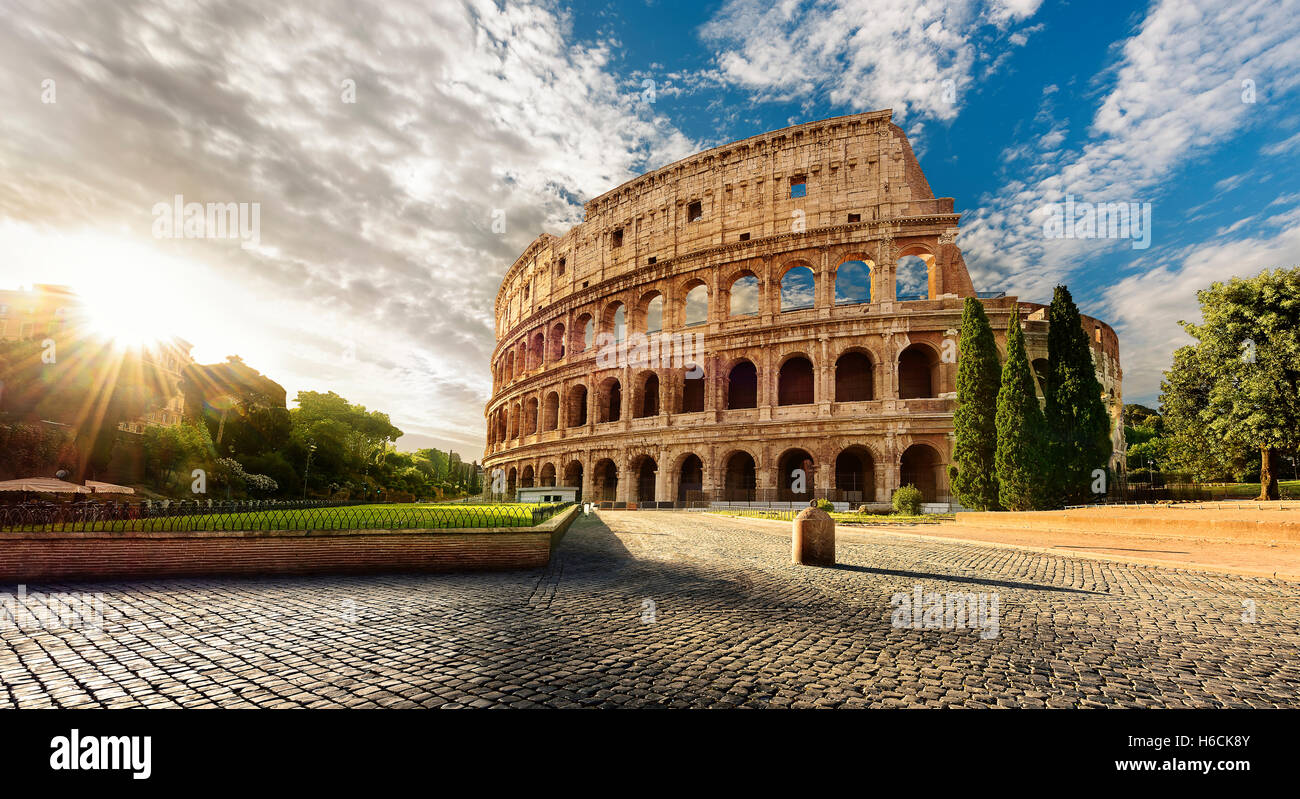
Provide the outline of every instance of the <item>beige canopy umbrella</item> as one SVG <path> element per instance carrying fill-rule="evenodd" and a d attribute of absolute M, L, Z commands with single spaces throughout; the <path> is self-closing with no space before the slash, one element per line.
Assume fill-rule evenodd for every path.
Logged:
<path fill-rule="evenodd" d="M 134 494 L 135 490 L 130 487 L 98 481 L 86 480 L 86 486 L 92 489 L 95 494 Z"/>
<path fill-rule="evenodd" d="M 87 494 L 92 493 L 92 488 L 54 478 L 38 477 L 32 477 L 0 482 L 0 491 L 25 491 L 47 493 L 70 493 Z"/>

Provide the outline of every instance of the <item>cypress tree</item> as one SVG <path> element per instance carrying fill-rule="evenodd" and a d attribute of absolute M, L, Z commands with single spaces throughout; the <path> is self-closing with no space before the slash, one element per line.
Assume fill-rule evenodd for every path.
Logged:
<path fill-rule="evenodd" d="M 995 462 L 1000 504 L 1007 509 L 1015 511 L 1034 510 L 1044 507 L 1047 483 L 1046 464 L 1043 455 L 1046 427 L 1035 389 L 1017 309 L 1013 309 L 1007 335 L 1007 357 L 1001 373 L 1000 388 L 997 396 L 996 427 L 997 438 Z"/>
<path fill-rule="evenodd" d="M 1056 505 L 1083 501 L 1089 497 L 1093 470 L 1106 468 L 1110 455 L 1110 420 L 1101 399 L 1102 388 L 1097 379 L 1087 334 L 1082 326 L 1079 312 L 1066 286 L 1057 286 L 1050 306 L 1048 343 L 1050 376 L 1045 389 L 1046 401 L 1044 411 L 1050 443 L 1051 465 L 1051 499 Z"/>
<path fill-rule="evenodd" d="M 996 411 L 1000 379 L 1000 363 L 993 333 L 982 303 L 973 296 L 965 299 L 958 351 L 957 406 L 954 416 L 954 441 L 953 463 L 948 469 L 953 490 L 962 505 L 975 510 L 995 510 L 999 508 L 995 459 L 997 446 Z"/>

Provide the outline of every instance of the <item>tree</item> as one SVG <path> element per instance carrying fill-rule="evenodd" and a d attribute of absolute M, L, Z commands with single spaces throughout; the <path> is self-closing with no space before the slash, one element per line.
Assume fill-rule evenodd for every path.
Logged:
<path fill-rule="evenodd" d="M 1045 392 L 1046 399 L 1044 414 L 1048 430 L 1051 456 L 1050 488 L 1053 505 L 1082 500 L 1088 496 L 1095 469 L 1105 469 L 1111 455 L 1110 420 L 1101 398 L 1102 388 L 1098 381 L 1087 335 L 1083 328 L 1078 310 L 1066 286 L 1057 286 L 1049 310 L 1049 375 Z"/>
<path fill-rule="evenodd" d="M 1300 447 L 1300 268 L 1268 270 L 1253 278 L 1234 278 L 1227 283 L 1217 282 L 1198 293 L 1203 323 L 1179 322 L 1197 343 L 1179 349 L 1162 385 L 1161 402 L 1169 424 L 1183 437 L 1175 447 L 1184 458 L 1195 444 L 1185 439 L 1199 429 L 1203 448 L 1222 458 L 1234 450 L 1249 449 L 1259 453 L 1261 500 L 1279 499 L 1280 453 Z"/>
<path fill-rule="evenodd" d="M 1041 509 L 1047 505 L 1046 491 L 1048 483 L 1047 465 L 1043 444 L 1046 438 L 1046 425 L 1036 392 L 1017 310 L 1013 309 L 1007 335 L 1007 357 L 1002 369 L 995 421 L 997 440 L 995 460 L 1000 504 L 1007 509 L 1017 511 Z"/>
<path fill-rule="evenodd" d="M 1000 381 L 1000 363 L 994 336 L 982 303 L 976 298 L 970 297 L 965 300 L 959 343 L 957 384 L 957 408 L 954 414 L 955 441 L 950 475 L 952 488 L 962 505 L 977 510 L 998 510 L 998 488 L 995 459 L 997 447 L 996 412 Z"/>

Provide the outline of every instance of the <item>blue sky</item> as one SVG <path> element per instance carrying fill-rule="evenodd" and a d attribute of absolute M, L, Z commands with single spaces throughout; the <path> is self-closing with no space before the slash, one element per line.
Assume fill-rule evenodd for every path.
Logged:
<path fill-rule="evenodd" d="M 199 2 L 177 15 L 152 0 L 57 5 L 13 0 L 0 40 L 0 165 L 11 191 L 0 193 L 0 287 L 62 281 L 109 311 L 144 299 L 152 310 L 130 321 L 186 336 L 206 363 L 234 353 L 295 391 L 328 389 L 389 414 L 406 433 L 402 448 L 435 445 L 476 457 L 482 448 L 495 289 L 512 260 L 542 231 L 559 233 L 581 219 L 582 202 L 645 171 L 714 145 L 802 121 L 892 107 L 937 195 L 954 197 L 962 217 L 960 244 L 977 287 L 1045 302 L 1056 283 L 1068 283 L 1083 310 L 1120 330 L 1126 401 L 1154 402 L 1171 351 L 1186 340 L 1176 321 L 1196 317 L 1196 291 L 1216 280 L 1300 262 L 1300 0 L 1169 0 L 1124 4 L 1012 0 L 645 3 L 464 2 Z M 227 241 L 163 239 L 151 235 L 152 207 L 181 193 L 188 201 L 261 203 L 260 242 L 246 249 Z M 1152 244 L 1044 237 L 1045 214 L 1068 194 L 1082 201 L 1151 204 Z M 57 103 L 41 101 L 47 80 L 57 85 Z"/>

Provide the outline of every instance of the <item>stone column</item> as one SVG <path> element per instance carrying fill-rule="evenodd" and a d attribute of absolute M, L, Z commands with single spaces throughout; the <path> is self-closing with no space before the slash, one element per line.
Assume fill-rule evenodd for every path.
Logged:
<path fill-rule="evenodd" d="M 815 372 L 815 398 L 818 408 L 818 416 L 827 417 L 831 416 L 831 404 L 833 400 L 833 381 L 834 365 L 831 361 L 830 356 L 829 337 L 824 335 L 818 337 L 818 349 L 817 364 Z"/>

